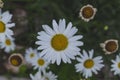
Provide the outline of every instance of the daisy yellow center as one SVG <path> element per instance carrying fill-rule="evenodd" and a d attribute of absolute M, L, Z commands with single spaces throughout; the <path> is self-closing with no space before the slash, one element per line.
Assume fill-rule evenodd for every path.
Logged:
<path fill-rule="evenodd" d="M 120 69 L 120 61 L 118 64 L 118 68 Z"/>
<path fill-rule="evenodd" d="M 68 45 L 68 41 L 67 37 L 62 34 L 57 34 L 54 36 L 53 37 L 51 41 L 51 44 L 53 48 L 57 51 L 61 51 L 66 49 Z"/>
<path fill-rule="evenodd" d="M 82 13 L 83 17 L 87 18 L 91 18 L 93 16 L 94 12 L 93 8 L 88 6 L 88 7 L 83 8 Z"/>
<path fill-rule="evenodd" d="M 0 22 L 0 33 L 6 32 L 5 31 L 6 28 L 5 25 L 1 20 Z"/>
<path fill-rule="evenodd" d="M 19 56 L 15 55 L 17 56 L 12 56 L 10 59 L 11 64 L 14 66 L 19 66 L 22 62 L 22 60 Z"/>
<path fill-rule="evenodd" d="M 32 58 L 35 56 L 34 53 L 31 53 L 30 56 Z"/>
<path fill-rule="evenodd" d="M 40 66 L 44 65 L 45 61 L 42 59 L 38 59 L 38 63 Z"/>
<path fill-rule="evenodd" d="M 6 42 L 5 40 L 6 45 L 11 45 L 11 43 L 10 39 L 6 39 Z"/>
<path fill-rule="evenodd" d="M 84 67 L 89 69 L 93 67 L 94 65 L 94 61 L 91 59 L 89 59 L 84 62 Z"/>
<path fill-rule="evenodd" d="M 105 49 L 110 52 L 112 52 L 116 50 L 118 45 L 117 44 L 115 41 L 111 41 L 109 42 L 105 45 Z"/>

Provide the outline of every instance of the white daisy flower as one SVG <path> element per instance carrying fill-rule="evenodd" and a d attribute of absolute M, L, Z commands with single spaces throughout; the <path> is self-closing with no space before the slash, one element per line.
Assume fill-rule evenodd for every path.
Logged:
<path fill-rule="evenodd" d="M 34 69 L 37 69 L 41 72 L 45 72 L 46 68 L 48 68 L 49 63 L 47 63 L 49 62 L 45 60 L 40 54 L 40 52 L 38 56 L 35 56 L 37 57 L 33 60 L 32 64 L 34 67 Z"/>
<path fill-rule="evenodd" d="M 0 43 L 0 46 L 3 50 L 4 47 L 4 51 L 8 53 L 11 51 L 15 50 L 15 47 L 14 38 L 11 37 L 11 38 L 6 37 L 3 42 L 2 40 Z"/>
<path fill-rule="evenodd" d="M 114 71 L 114 75 L 120 75 L 120 54 L 118 55 L 117 55 L 115 60 L 111 60 L 113 64 L 112 63 L 111 68 L 112 66 L 111 71 Z"/>
<path fill-rule="evenodd" d="M 58 25 L 55 20 L 53 20 L 52 25 L 53 25 L 53 29 L 51 28 L 47 25 L 42 25 L 42 26 L 45 31 L 38 32 L 39 37 L 38 35 L 37 38 L 38 39 L 40 40 L 35 42 L 37 43 L 35 44 L 39 45 L 38 50 L 42 50 L 41 54 L 50 62 L 55 63 L 56 61 L 57 65 L 60 65 L 61 61 L 61 60 L 65 63 L 71 63 L 71 60 L 69 59 L 75 59 L 75 56 L 79 54 L 80 54 L 80 48 L 78 48 L 78 46 L 82 46 L 83 44 L 83 42 L 79 41 L 80 38 L 81 40 L 83 36 L 82 35 L 78 35 L 74 36 L 77 32 L 79 30 L 75 27 L 72 27 L 72 23 L 70 21 L 67 26 L 66 28 L 66 23 L 65 19 L 63 19 L 61 20 L 60 18 L 59 23 Z"/>
<path fill-rule="evenodd" d="M 10 39 L 13 34 L 13 31 L 9 29 L 15 26 L 15 23 L 11 23 L 12 14 L 9 13 L 9 11 L 7 11 L 3 13 L 0 12 L 0 39 L 3 40 L 4 40 L 7 35 L 8 39 L 9 37 Z"/>
<path fill-rule="evenodd" d="M 40 74 L 42 73 L 38 71 L 35 75 L 30 74 L 30 76 L 31 80 L 45 80 L 45 78 Z"/>
<path fill-rule="evenodd" d="M 88 53 L 84 50 L 83 49 L 83 54 L 82 54 L 79 56 L 81 57 L 76 59 L 80 62 L 79 63 L 75 65 L 76 69 L 76 73 L 77 72 L 83 73 L 83 75 L 86 79 L 87 78 L 92 76 L 92 72 L 96 73 L 95 74 L 99 73 L 96 71 L 99 71 L 104 65 L 102 63 L 103 61 L 101 56 L 100 56 L 93 58 L 93 55 L 94 51 L 93 50 L 89 51 L 89 54 L 86 54 Z"/>
<path fill-rule="evenodd" d="M 31 48 L 26 49 L 25 54 L 25 59 L 28 63 L 32 63 L 37 56 L 38 51 L 36 50 L 38 49 L 34 49 L 30 47 Z"/>
<path fill-rule="evenodd" d="M 43 76 L 45 79 L 46 80 L 57 80 L 57 76 L 50 71 L 47 73 L 45 72 L 43 75 Z"/>
<path fill-rule="evenodd" d="M 85 21 L 87 22 L 94 18 L 95 15 L 97 10 L 96 8 L 93 8 L 93 6 L 89 4 L 88 4 L 84 6 L 80 9 L 79 17 L 80 17 Z"/>

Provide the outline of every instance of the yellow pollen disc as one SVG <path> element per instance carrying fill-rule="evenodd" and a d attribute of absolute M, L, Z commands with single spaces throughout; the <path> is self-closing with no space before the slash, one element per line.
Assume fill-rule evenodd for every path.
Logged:
<path fill-rule="evenodd" d="M 105 49 L 110 52 L 112 52 L 116 50 L 117 48 L 117 43 L 115 41 L 111 41 L 109 42 L 105 45 Z"/>
<path fill-rule="evenodd" d="M 57 51 L 65 50 L 66 49 L 68 45 L 68 41 L 67 37 L 62 34 L 57 34 L 54 36 L 53 37 L 51 41 L 51 44 L 52 48 L 53 48 Z"/>
<path fill-rule="evenodd" d="M 34 53 L 31 53 L 30 56 L 32 58 L 35 56 Z"/>
<path fill-rule="evenodd" d="M 87 18 L 91 18 L 93 16 L 94 12 L 93 8 L 89 7 L 85 7 L 84 9 L 83 7 L 82 13 L 83 17 Z"/>
<path fill-rule="evenodd" d="M 16 55 L 12 56 L 11 55 L 10 62 L 13 66 L 17 66 L 21 65 L 23 60 L 22 59 L 20 56 Z"/>
<path fill-rule="evenodd" d="M 91 59 L 89 59 L 84 62 L 84 67 L 90 69 L 88 68 L 92 68 L 94 65 L 94 61 Z"/>
<path fill-rule="evenodd" d="M 118 64 L 118 68 L 120 69 L 120 61 Z"/>
<path fill-rule="evenodd" d="M 1 33 L 5 32 L 5 28 L 6 28 L 4 23 L 1 21 L 0 22 L 0 33 Z"/>
<path fill-rule="evenodd" d="M 11 60 L 11 64 L 14 65 L 18 65 L 19 64 L 17 60 L 16 59 L 12 59 L 14 60 Z"/>
<path fill-rule="evenodd" d="M 6 42 L 5 40 L 6 45 L 11 45 L 11 43 L 10 39 L 6 39 Z"/>
<path fill-rule="evenodd" d="M 39 59 L 38 62 L 38 63 L 40 66 L 44 65 L 45 61 L 43 59 Z"/>

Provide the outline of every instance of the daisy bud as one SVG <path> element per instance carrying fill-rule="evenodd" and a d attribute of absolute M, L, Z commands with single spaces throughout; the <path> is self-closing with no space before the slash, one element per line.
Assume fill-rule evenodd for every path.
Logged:
<path fill-rule="evenodd" d="M 118 47 L 118 40 L 112 39 L 108 39 L 110 40 L 106 40 L 104 43 L 100 43 L 100 47 L 102 47 L 104 52 L 106 53 L 104 54 L 110 54 L 115 53 L 118 49 L 119 45 Z"/>

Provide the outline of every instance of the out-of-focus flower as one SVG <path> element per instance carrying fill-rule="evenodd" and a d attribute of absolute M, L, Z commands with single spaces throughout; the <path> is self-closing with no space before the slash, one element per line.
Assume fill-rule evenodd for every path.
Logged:
<path fill-rule="evenodd" d="M 12 38 L 7 38 L 6 36 L 5 40 L 0 42 L 0 46 L 2 49 L 5 48 L 4 51 L 8 53 L 11 51 L 15 50 L 15 47 L 14 38 L 10 37 Z"/>
<path fill-rule="evenodd" d="M 3 8 L 4 2 L 1 0 L 0 1 L 0 8 Z"/>
<path fill-rule="evenodd" d="M 57 80 L 57 76 L 50 71 L 49 72 L 45 72 L 44 71 L 43 76 L 39 70 L 34 76 L 31 74 L 30 73 L 30 78 L 33 80 Z"/>
<path fill-rule="evenodd" d="M 80 17 L 85 21 L 87 22 L 94 18 L 94 17 L 96 13 L 97 9 L 92 6 L 93 5 L 88 4 L 84 6 L 80 9 L 79 16 Z"/>
<path fill-rule="evenodd" d="M 37 56 L 38 52 L 37 49 L 34 49 L 30 47 L 31 48 L 26 49 L 25 54 L 25 59 L 28 63 L 32 63 Z"/>
<path fill-rule="evenodd" d="M 109 28 L 110 27 L 106 25 L 105 27 L 104 25 L 104 29 L 106 32 Z"/>
<path fill-rule="evenodd" d="M 45 79 L 46 80 L 57 80 L 57 76 L 50 71 L 49 72 L 45 72 L 43 75 L 43 76 Z"/>
<path fill-rule="evenodd" d="M 115 60 L 111 60 L 113 64 L 112 63 L 111 68 L 112 66 L 111 71 L 114 71 L 114 75 L 120 75 L 120 54 L 118 55 L 117 55 Z"/>
<path fill-rule="evenodd" d="M 84 79 L 80 78 L 80 80 L 86 80 L 88 79 Z"/>
<path fill-rule="evenodd" d="M 87 78 L 92 76 L 92 72 L 96 74 L 97 74 L 99 73 L 96 71 L 100 71 L 100 70 L 104 65 L 102 63 L 103 61 L 101 56 L 98 56 L 93 58 L 93 54 L 94 54 L 93 50 L 89 51 L 89 54 L 86 54 L 88 53 L 84 50 L 83 49 L 83 54 L 80 54 L 80 58 L 78 58 L 76 59 L 80 62 L 79 63 L 75 65 L 77 73 L 78 72 L 83 73 L 83 75 L 86 79 Z"/>
<path fill-rule="evenodd" d="M 14 15 L 12 20 L 17 24 L 14 29 L 14 34 L 16 37 L 22 35 L 20 34 L 24 34 L 28 29 L 28 20 L 27 11 L 24 9 L 19 7 L 18 9 L 18 7 L 16 8 L 12 11 L 13 15 Z M 20 5 L 18 1 L 17 7 L 18 6 L 21 6 L 21 3 Z"/>
<path fill-rule="evenodd" d="M 19 53 L 13 53 L 15 54 L 11 54 L 8 60 L 9 60 L 9 63 L 14 66 L 17 67 L 21 66 L 24 62 L 24 60 L 23 56 Z"/>
<path fill-rule="evenodd" d="M 19 71 L 20 66 L 19 68 L 19 66 L 17 67 L 10 64 L 11 63 L 6 62 L 4 65 L 6 69 L 14 73 L 18 73 Z"/>
<path fill-rule="evenodd" d="M 31 80 L 45 80 L 45 78 L 40 74 L 42 73 L 38 71 L 35 75 L 30 74 L 30 76 Z"/>
<path fill-rule="evenodd" d="M 15 23 L 11 23 L 12 14 L 9 13 L 9 11 L 7 11 L 3 13 L 0 12 L 0 18 L 1 16 L 0 21 L 0 41 L 4 40 L 2 41 L 4 41 L 7 35 L 8 38 L 12 38 L 11 37 L 14 33 L 13 32 L 10 28 L 14 27 L 15 25 Z"/>
<path fill-rule="evenodd" d="M 115 53 L 118 49 L 119 45 L 118 44 L 118 40 L 112 39 L 108 39 L 110 40 L 106 40 L 104 43 L 100 43 L 100 46 L 104 49 L 102 50 L 106 53 L 104 54 L 110 54 Z"/>
<path fill-rule="evenodd" d="M 75 59 L 75 56 L 80 54 L 80 48 L 77 46 L 82 46 L 83 44 L 83 42 L 78 40 L 82 39 L 83 36 L 82 35 L 78 35 L 74 36 L 78 30 L 76 27 L 72 27 L 72 23 L 70 22 L 67 26 L 66 28 L 66 23 L 65 19 L 61 19 L 60 18 L 59 23 L 58 25 L 55 20 L 53 20 L 52 25 L 53 25 L 53 29 L 51 28 L 49 27 L 51 26 L 46 25 L 42 25 L 42 26 L 45 31 L 38 32 L 39 37 L 38 35 L 37 38 L 38 39 L 40 40 L 35 42 L 37 43 L 35 44 L 39 45 L 38 50 L 42 50 L 41 53 L 42 56 L 50 62 L 55 63 L 56 61 L 57 65 L 61 65 L 60 64 L 62 60 L 64 63 L 71 63 L 71 60 L 69 59 Z"/>

